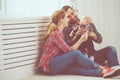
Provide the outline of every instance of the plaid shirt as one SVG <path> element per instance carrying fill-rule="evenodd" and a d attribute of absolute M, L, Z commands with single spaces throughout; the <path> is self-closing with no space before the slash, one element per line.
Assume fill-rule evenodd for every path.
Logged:
<path fill-rule="evenodd" d="M 42 48 L 42 54 L 39 65 L 41 67 L 43 67 L 43 69 L 45 72 L 49 72 L 49 63 L 52 58 L 56 56 L 62 54 L 60 53 L 65 53 L 69 51 L 73 50 L 73 48 L 68 46 L 65 42 L 63 38 L 64 38 L 64 37 L 63 33 L 56 29 L 55 31 L 54 31 L 50 34 Z"/>

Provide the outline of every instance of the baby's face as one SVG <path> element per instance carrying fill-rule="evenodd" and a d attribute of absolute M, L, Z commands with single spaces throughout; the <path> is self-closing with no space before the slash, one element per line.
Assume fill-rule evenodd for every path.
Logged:
<path fill-rule="evenodd" d="M 86 32 L 87 30 L 86 25 L 82 24 L 83 25 L 80 25 L 79 29 L 78 29 L 80 34 L 82 34 Z"/>

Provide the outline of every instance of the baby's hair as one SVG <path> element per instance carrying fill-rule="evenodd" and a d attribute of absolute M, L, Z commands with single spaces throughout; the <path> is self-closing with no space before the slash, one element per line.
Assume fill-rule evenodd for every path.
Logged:
<path fill-rule="evenodd" d="M 92 21 L 91 17 L 87 16 L 82 16 L 81 19 L 81 23 L 87 24 L 92 23 Z"/>

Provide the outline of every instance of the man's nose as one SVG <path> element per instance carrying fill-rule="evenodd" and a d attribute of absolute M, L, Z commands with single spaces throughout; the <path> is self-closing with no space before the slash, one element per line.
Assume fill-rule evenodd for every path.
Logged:
<path fill-rule="evenodd" d="M 75 17 L 75 15 L 71 15 L 71 18 L 74 19 Z"/>

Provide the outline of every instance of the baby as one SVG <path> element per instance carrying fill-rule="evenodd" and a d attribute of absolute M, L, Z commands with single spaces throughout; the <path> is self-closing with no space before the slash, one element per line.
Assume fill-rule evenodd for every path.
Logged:
<path fill-rule="evenodd" d="M 82 34 L 84 34 L 85 32 L 88 31 L 88 36 L 91 32 L 93 32 L 93 26 L 95 25 L 92 22 L 91 18 L 87 16 L 82 17 L 80 24 L 74 24 L 75 27 L 74 27 L 74 29 L 71 31 L 70 35 L 69 35 L 72 39 L 74 42 L 77 42 L 80 38 Z M 83 53 L 88 55 L 88 56 L 91 56 L 92 55 L 94 50 L 91 49 L 93 47 L 93 44 L 91 38 L 88 37 L 88 40 L 82 43 L 81 46 L 80 45 L 78 49 Z M 90 44 L 89 43 L 90 43 Z M 89 44 L 89 45 L 88 45 Z M 94 48 L 93 48 L 94 49 Z"/>
<path fill-rule="evenodd" d="M 90 17 L 88 16 L 83 16 L 81 19 L 81 23 L 86 25 L 86 27 L 89 32 L 89 33 L 93 31 L 93 26 L 95 26 L 92 21 Z"/>

